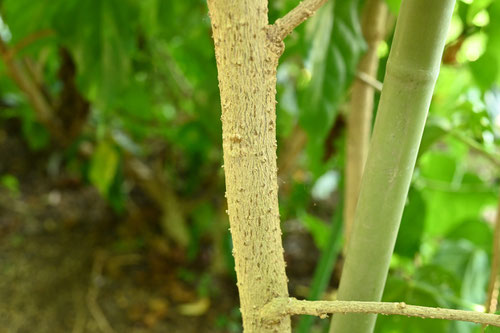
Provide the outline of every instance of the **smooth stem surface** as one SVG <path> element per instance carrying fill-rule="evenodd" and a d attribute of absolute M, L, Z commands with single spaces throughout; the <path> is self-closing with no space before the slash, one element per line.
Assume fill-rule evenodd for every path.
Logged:
<path fill-rule="evenodd" d="M 486 306 L 486 312 L 491 313 L 496 312 L 498 302 L 499 286 L 499 279 L 500 257 L 500 197 L 499 199 L 495 221 L 492 255 L 492 261 L 489 282 Z"/>
<path fill-rule="evenodd" d="M 367 161 L 364 172 L 352 231 L 338 293 L 338 300 L 377 301 L 381 299 L 395 242 L 419 147 L 427 114 L 438 73 L 446 36 L 454 6 L 455 0 L 403 0 L 400 11 L 393 43 L 387 66 L 387 70 Z M 372 333 L 377 315 L 356 314 L 337 315 L 333 317 L 330 332 L 339 333 Z"/>
<path fill-rule="evenodd" d="M 347 155 L 345 171 L 346 175 L 344 221 L 345 244 L 349 243 L 348 242 L 353 223 L 363 170 L 368 152 L 371 131 L 375 89 L 359 77 L 354 82 L 352 88 L 350 111 L 348 119 L 347 130 Z M 380 43 L 384 38 L 388 8 L 385 0 L 366 0 L 363 11 L 362 30 L 368 47 L 366 52 L 361 59 L 359 64 L 357 70 L 360 75 L 364 75 L 375 80 L 377 72 L 379 61 L 377 50 Z"/>

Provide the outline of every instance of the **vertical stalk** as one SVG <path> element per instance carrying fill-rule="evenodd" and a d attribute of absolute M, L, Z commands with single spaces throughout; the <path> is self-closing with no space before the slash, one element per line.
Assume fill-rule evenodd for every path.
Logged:
<path fill-rule="evenodd" d="M 494 230 L 493 244 L 492 255 L 491 268 L 488 289 L 487 300 L 485 308 L 487 313 L 495 313 L 497 308 L 499 291 L 499 284 L 500 248 L 500 200 L 499 198 L 498 206 L 496 214 Z"/>
<path fill-rule="evenodd" d="M 359 194 L 359 190 L 364 166 L 368 152 L 371 130 L 374 99 L 374 88 L 361 79 L 357 78 L 353 84 L 351 98 L 351 108 L 348 119 L 347 128 L 347 146 L 345 199 L 344 218 L 344 230 L 346 245 L 348 242 L 354 219 L 355 210 Z M 387 5 L 385 0 L 366 0 L 363 11 L 362 26 L 363 35 L 367 44 L 367 50 L 361 59 L 357 69 L 358 73 L 371 77 L 376 78 L 379 61 L 377 51 L 379 44 L 384 38 L 386 27 L 386 22 L 388 11 Z"/>
<path fill-rule="evenodd" d="M 244 332 L 290 332 L 290 317 L 284 317 L 273 327 L 264 327 L 259 316 L 259 309 L 274 297 L 288 297 L 288 291 L 281 235 L 278 205 L 278 188 L 277 183 L 275 114 L 276 70 L 281 50 L 271 44 L 267 35 L 268 20 L 267 15 L 267 0 L 209 0 L 208 4 L 212 25 L 218 71 L 218 75 L 222 109 L 223 145 L 226 192 L 239 292 Z"/>
<path fill-rule="evenodd" d="M 338 293 L 338 300 L 380 301 L 382 295 L 395 242 L 427 114 L 438 73 L 446 36 L 454 6 L 454 0 L 403 0 L 398 19 L 393 44 L 387 66 L 386 75 L 365 169 L 363 175 L 354 224 Z M 336 315 L 333 317 L 330 332 L 341 333 L 365 333 L 373 331 L 377 315 L 357 314 Z"/>

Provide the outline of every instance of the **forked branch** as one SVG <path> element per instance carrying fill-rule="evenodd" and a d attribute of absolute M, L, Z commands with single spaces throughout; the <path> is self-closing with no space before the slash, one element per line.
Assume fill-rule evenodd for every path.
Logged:
<path fill-rule="evenodd" d="M 289 12 L 283 17 L 279 19 L 270 27 L 269 31 L 269 35 L 271 39 L 277 41 L 281 41 L 295 29 L 299 25 L 314 14 L 327 0 L 306 0 L 301 2 L 293 9 Z"/>
<path fill-rule="evenodd" d="M 307 315 L 318 316 L 321 318 L 326 318 L 328 314 L 344 313 L 367 313 L 389 315 L 401 315 L 414 317 L 463 321 L 486 325 L 490 325 L 500 327 L 500 315 L 471 311 L 438 308 L 410 305 L 403 303 L 348 301 L 304 301 L 291 298 L 276 298 L 261 309 L 262 319 L 265 321 L 272 322 L 284 316 L 297 315 Z"/>

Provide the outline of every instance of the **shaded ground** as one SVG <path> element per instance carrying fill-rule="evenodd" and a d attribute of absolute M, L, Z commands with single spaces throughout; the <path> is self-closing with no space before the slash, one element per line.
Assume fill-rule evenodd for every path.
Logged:
<path fill-rule="evenodd" d="M 183 251 L 170 247 L 160 235 L 158 228 L 158 212 L 139 194 L 122 214 L 115 214 L 94 188 L 66 172 L 64 166 L 59 165 L 61 158 L 52 152 L 33 153 L 18 136 L 8 135 L 7 129 L 0 129 L 0 176 L 11 175 L 19 183 L 11 187 L 0 184 L 0 333 L 41 333 L 186 332 L 241 332 L 236 285 L 230 274 L 219 276 L 210 267 L 210 248 L 202 244 L 199 257 L 189 261 Z M 285 227 L 285 245 L 291 295 L 298 297 L 305 296 L 319 254 L 311 238 L 298 222 L 288 221 Z M 15 127 L 13 133 L 20 133 Z"/>
<path fill-rule="evenodd" d="M 154 218 L 154 209 L 145 208 L 130 210 L 119 216 L 113 213 L 95 189 L 67 175 L 51 177 L 50 166 L 54 156 L 46 153 L 34 154 L 28 150 L 23 141 L 0 129 L 0 175 L 11 175 L 19 181 L 14 190 L 0 185 L 0 333 L 120 332 L 224 332 L 239 327 L 236 288 L 230 278 L 217 278 L 201 272 L 208 270 L 203 261 L 187 262 L 180 251 L 168 249 L 148 221 Z"/>

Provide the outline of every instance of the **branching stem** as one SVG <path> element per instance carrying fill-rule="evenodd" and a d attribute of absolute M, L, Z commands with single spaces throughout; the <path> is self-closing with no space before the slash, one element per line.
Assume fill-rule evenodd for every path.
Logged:
<path fill-rule="evenodd" d="M 282 41 L 287 36 L 299 25 L 314 14 L 327 0 L 306 0 L 301 2 L 293 9 L 289 12 L 283 17 L 279 19 L 270 27 L 269 31 L 269 35 L 272 40 L 278 41 Z"/>
<path fill-rule="evenodd" d="M 500 315 L 489 314 L 480 312 L 438 308 L 410 305 L 404 303 L 380 302 L 344 301 L 305 301 L 292 298 L 276 298 L 261 309 L 262 320 L 271 322 L 283 316 L 298 315 L 311 315 L 326 318 L 328 314 L 363 313 L 367 313 L 387 315 L 401 315 L 415 317 L 434 319 L 456 320 L 500 327 Z"/>

